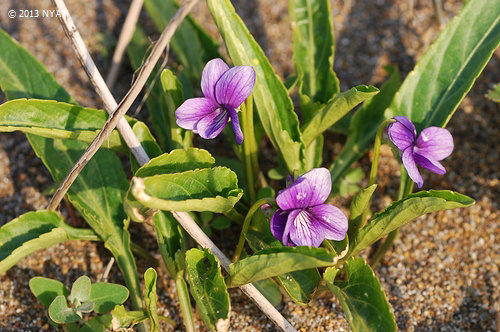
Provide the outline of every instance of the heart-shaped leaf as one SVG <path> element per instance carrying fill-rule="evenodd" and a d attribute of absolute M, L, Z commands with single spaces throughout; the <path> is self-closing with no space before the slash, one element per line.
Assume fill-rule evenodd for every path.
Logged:
<path fill-rule="evenodd" d="M 35 277 L 30 279 L 29 286 L 31 291 L 36 298 L 47 308 L 48 308 L 55 298 L 60 295 L 67 297 L 69 293 L 68 289 L 59 281 L 52 279 L 41 277 Z"/>
<path fill-rule="evenodd" d="M 81 276 L 73 283 L 69 299 L 71 303 L 75 304 L 77 306 L 89 300 L 91 292 L 91 281 L 89 277 L 85 276 Z"/>
<path fill-rule="evenodd" d="M 67 302 L 65 296 L 59 294 L 53 301 L 50 305 L 48 310 L 49 316 L 53 321 L 59 324 L 65 324 L 75 322 L 81 319 L 81 314 L 69 307 Z"/>
<path fill-rule="evenodd" d="M 121 285 L 109 283 L 102 282 L 92 283 L 90 295 L 90 300 L 95 304 L 94 311 L 98 313 L 105 313 L 113 310 L 115 306 L 124 303 L 129 296 L 129 292 L 127 288 Z"/>

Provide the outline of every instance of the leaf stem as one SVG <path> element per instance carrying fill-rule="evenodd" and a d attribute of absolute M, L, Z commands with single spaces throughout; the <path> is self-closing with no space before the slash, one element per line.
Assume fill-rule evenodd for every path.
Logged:
<path fill-rule="evenodd" d="M 248 190 L 250 201 L 250 205 L 254 203 L 256 199 L 255 187 L 257 174 L 259 168 L 258 165 L 258 159 L 257 146 L 255 138 L 253 116 L 253 98 L 251 94 L 242 106 L 242 126 L 244 138 L 243 145 L 243 157 Z"/>
<path fill-rule="evenodd" d="M 232 262 L 236 262 L 239 258 L 242 252 L 244 246 L 246 235 L 248 231 L 252 218 L 255 212 L 264 204 L 275 204 L 275 198 L 262 198 L 253 204 L 249 210 L 245 218 L 239 240 L 233 257 Z"/>
<path fill-rule="evenodd" d="M 389 233 L 384 242 L 377 250 L 370 260 L 370 266 L 374 269 L 378 264 L 384 256 L 386 252 L 390 249 L 399 232 L 400 228 L 398 228 L 393 231 Z M 408 175 L 403 165 L 401 165 L 400 190 L 399 188 L 398 200 L 400 200 L 407 197 L 413 190 L 414 183 Z"/>
<path fill-rule="evenodd" d="M 374 144 L 374 153 L 370 173 L 369 182 L 368 187 L 376 183 L 376 180 L 378 168 L 378 162 L 380 153 L 380 149 L 382 141 L 383 132 L 388 125 L 395 121 L 392 119 L 387 119 L 380 125 L 377 131 Z M 366 224 L 366 220 L 370 210 L 371 198 L 362 214 L 360 225 L 360 228 Z"/>
<path fill-rule="evenodd" d="M 188 288 L 183 276 L 183 272 L 177 274 L 176 281 L 176 287 L 182 314 L 183 316 L 183 323 L 187 332 L 195 332 L 194 322 L 192 314 L 192 310 Z"/>

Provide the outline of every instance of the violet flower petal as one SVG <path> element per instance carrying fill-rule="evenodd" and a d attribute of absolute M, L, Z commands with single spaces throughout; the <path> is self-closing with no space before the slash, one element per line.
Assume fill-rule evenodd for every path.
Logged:
<path fill-rule="evenodd" d="M 229 115 L 226 110 L 221 108 L 217 108 L 214 112 L 209 113 L 198 122 L 195 129 L 199 132 L 199 134 L 202 138 L 209 139 L 214 138 L 220 134 L 224 128 L 228 120 Z"/>
<path fill-rule="evenodd" d="M 407 171 L 411 179 L 417 184 L 418 188 L 421 188 L 423 184 L 423 179 L 420 174 L 414 158 L 413 149 L 413 147 L 409 147 L 403 151 L 402 156 L 401 155 L 403 164 Z"/>
<path fill-rule="evenodd" d="M 393 144 L 401 151 L 403 151 L 413 144 L 417 135 L 401 122 L 394 122 L 389 125 L 388 130 L 389 137 Z"/>
<path fill-rule="evenodd" d="M 300 212 L 296 214 L 296 216 L 291 223 L 290 219 L 288 222 L 290 225 L 289 235 L 294 244 L 301 246 L 306 246 L 319 247 L 325 238 L 324 231 L 322 227 L 317 227 L 316 223 L 312 215 L 305 210 L 297 210 Z M 292 215 L 290 213 L 289 220 Z"/>
<path fill-rule="evenodd" d="M 206 98 L 190 98 L 183 102 L 175 112 L 176 120 L 177 125 L 185 129 L 192 130 L 196 129 L 196 124 L 203 118 L 209 114 L 215 111 L 219 106 L 215 102 L 210 99 Z"/>
<path fill-rule="evenodd" d="M 229 108 L 238 108 L 244 100 L 248 98 L 252 91 L 255 83 L 255 72 L 252 66 L 236 66 L 226 71 L 217 82 L 215 86 L 215 98 L 220 105 Z"/>
<path fill-rule="evenodd" d="M 228 65 L 222 60 L 218 58 L 209 61 L 204 68 L 202 73 L 201 84 L 201 88 L 204 96 L 214 101 L 215 101 L 215 86 L 217 82 L 224 73 L 229 70 Z"/>
<path fill-rule="evenodd" d="M 231 118 L 231 123 L 233 130 L 235 134 L 236 140 L 238 144 L 242 144 L 244 137 L 240 126 L 239 121 L 238 115 L 236 110 L 232 108 L 228 110 L 230 118 Z"/>
<path fill-rule="evenodd" d="M 438 127 L 428 127 L 422 131 L 418 137 L 416 142 L 416 146 L 414 152 L 426 157 L 427 159 L 439 161 L 449 156 L 452 152 L 454 147 L 453 138 L 450 132 L 446 129 Z"/>
<path fill-rule="evenodd" d="M 405 116 L 395 116 L 394 119 L 398 122 L 405 126 L 410 132 L 412 132 L 414 137 L 416 137 L 416 129 L 413 123 Z"/>
<path fill-rule="evenodd" d="M 284 210 L 288 210 L 300 208 L 306 208 L 324 203 L 331 191 L 332 185 L 330 172 L 325 168 L 315 168 L 299 177 L 294 183 L 287 188 L 279 192 L 276 198 L 276 201 L 279 207 Z"/>
<path fill-rule="evenodd" d="M 415 152 L 413 156 L 416 163 L 424 168 L 425 168 L 434 173 L 439 174 L 441 175 L 446 174 L 446 170 L 442 164 L 438 161 L 430 158 L 428 158 Z"/>
<path fill-rule="evenodd" d="M 279 240 L 283 242 L 283 236 L 285 229 L 289 212 L 281 210 L 282 209 L 277 209 L 274 213 L 271 219 L 270 223 L 270 227 L 272 235 Z"/>
<path fill-rule="evenodd" d="M 346 235 L 348 228 L 348 219 L 340 209 L 334 206 L 327 204 L 321 204 L 308 209 L 308 211 L 314 218 L 315 229 L 321 228 L 323 231 L 326 239 L 339 241 L 344 239 Z"/>

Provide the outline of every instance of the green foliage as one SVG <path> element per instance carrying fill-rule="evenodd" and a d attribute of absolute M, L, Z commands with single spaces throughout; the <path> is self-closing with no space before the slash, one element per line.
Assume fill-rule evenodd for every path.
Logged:
<path fill-rule="evenodd" d="M 378 331 L 397 331 L 394 315 L 378 280 L 371 268 L 363 259 L 358 257 L 347 261 L 347 270 L 348 280 L 343 280 L 335 281 L 338 270 L 332 267 L 327 269 L 324 274 L 324 279 L 329 289 L 335 294 L 342 306 L 347 321 L 350 327 L 353 332 Z"/>
<path fill-rule="evenodd" d="M 498 103 L 500 103 L 500 83 L 498 83 L 492 88 L 494 89 L 489 90 L 487 96 L 490 99 Z"/>
<path fill-rule="evenodd" d="M 458 106 L 500 43 L 500 10 L 497 1 L 485 0 L 475 0 L 467 3 L 460 12 L 446 27 L 420 60 L 404 81 L 387 113 L 387 117 L 398 115 L 404 115 L 414 122 L 418 130 L 431 126 L 445 127 Z"/>
<path fill-rule="evenodd" d="M 144 293 L 145 304 L 147 314 L 148 314 L 150 326 L 150 332 L 159 332 L 159 317 L 157 311 L 157 301 L 156 284 L 157 274 L 154 268 L 148 268 L 144 275 L 145 288 Z"/>
<path fill-rule="evenodd" d="M 322 248 L 300 247 L 284 247 L 280 248 L 271 248 L 258 251 L 253 255 L 238 261 L 230 265 L 230 275 L 227 282 L 230 287 L 234 287 L 280 275 L 289 272 L 333 265 L 334 255 Z"/>
<path fill-rule="evenodd" d="M 95 305 L 93 310 L 97 313 L 106 313 L 111 311 L 117 305 L 124 303 L 129 296 L 129 292 L 127 288 L 121 285 L 109 283 L 101 282 L 96 282 L 98 283 L 93 283 L 91 287 L 90 299 Z"/>
<path fill-rule="evenodd" d="M 354 237 L 350 239 L 350 254 L 355 255 L 368 246 L 389 233 L 416 218 L 427 213 L 443 210 L 470 206 L 476 202 L 467 196 L 446 190 L 432 190 L 430 191 L 421 191 L 407 196 L 407 197 L 393 203 L 383 211 L 376 214 Z"/>
<path fill-rule="evenodd" d="M 284 85 L 274 71 L 264 53 L 254 39 L 241 19 L 236 13 L 229 0 L 208 0 L 207 3 L 215 22 L 218 27 L 234 65 L 252 65 L 256 73 L 256 82 L 253 92 L 253 98 L 262 124 L 273 145 L 285 162 L 289 171 L 303 168 L 304 148 L 297 115 L 293 112 L 293 104 Z"/>
<path fill-rule="evenodd" d="M 314 115 L 302 128 L 304 142 L 307 147 L 313 142 L 316 137 L 320 135 L 339 120 L 352 109 L 357 105 L 362 102 L 378 93 L 378 89 L 372 86 L 361 85 L 351 88 L 350 90 L 337 94 L 329 103 L 316 113 Z"/>
<path fill-rule="evenodd" d="M 345 176 L 341 178 L 338 182 L 332 184 L 332 194 L 336 195 L 337 194 L 343 197 L 355 194 L 360 188 L 358 184 L 361 180 L 363 176 L 363 171 L 360 167 L 356 167 L 358 168 L 351 169 L 346 172 Z"/>
<path fill-rule="evenodd" d="M 168 270 L 172 277 L 177 275 L 178 270 L 183 270 L 176 263 L 176 253 L 183 249 L 182 229 L 174 218 L 169 212 L 159 211 L 153 216 L 153 222 L 155 229 L 157 241 L 162 258 Z"/>
<path fill-rule="evenodd" d="M 217 259 L 208 249 L 202 250 L 194 248 L 186 252 L 186 269 L 190 286 L 191 292 L 197 304 L 201 317 L 210 330 L 215 331 L 226 331 L 229 327 L 230 304 L 229 295 L 221 272 L 220 265 Z"/>
<path fill-rule="evenodd" d="M 378 128 L 385 119 L 384 112 L 389 106 L 401 84 L 401 80 L 398 67 L 390 66 L 386 66 L 385 70 L 389 73 L 390 77 L 382 86 L 379 93 L 365 101 L 358 111 L 355 112 L 350 121 L 347 134 L 347 139 L 342 150 L 330 168 L 333 184 L 337 183 L 348 170 L 352 164 L 364 155 L 372 146 Z"/>
<path fill-rule="evenodd" d="M 120 328 L 128 328 L 149 318 L 145 310 L 137 311 L 127 311 L 123 305 L 117 305 L 113 310 L 111 314 L 112 316 L 113 328 L 117 329 Z"/>
<path fill-rule="evenodd" d="M 353 238 L 357 233 L 361 224 L 364 211 L 368 208 L 371 201 L 372 196 L 374 192 L 377 187 L 377 183 L 372 185 L 360 190 L 360 191 L 353 199 L 351 203 L 350 210 L 349 222 L 348 231 L 348 238 Z"/>
<path fill-rule="evenodd" d="M 89 300 L 91 291 L 91 281 L 89 277 L 85 276 L 81 276 L 74 282 L 71 291 L 69 299 L 71 303 L 77 306 Z"/>
<path fill-rule="evenodd" d="M 289 7 L 290 18 L 292 22 L 293 42 L 293 58 L 299 79 L 299 85 L 298 89 L 302 108 L 302 113 L 306 120 L 311 118 L 318 106 L 326 104 L 335 94 L 339 92 L 339 82 L 333 71 L 334 47 L 334 41 L 333 28 L 330 16 L 331 15 L 330 4 L 328 0 L 289 0 Z"/>
<path fill-rule="evenodd" d="M 84 239 L 96 240 L 98 238 L 93 231 L 88 229 L 77 229 L 67 225 L 59 214 L 55 212 L 42 210 L 35 212 L 28 212 L 0 227 L 0 273 L 4 272 L 28 255 L 36 251 L 47 248 L 55 244 L 61 243 L 69 240 Z"/>
<path fill-rule="evenodd" d="M 59 324 L 66 324 L 76 322 L 82 318 L 81 313 L 72 308 L 68 306 L 65 296 L 59 294 L 53 301 L 50 305 L 48 310 L 49 316 L 53 321 Z"/>
<path fill-rule="evenodd" d="M 47 308 L 48 308 L 55 298 L 60 295 L 66 298 L 69 293 L 67 289 L 64 284 L 59 281 L 48 278 L 40 277 L 35 277 L 30 279 L 29 286 L 31 291 L 36 298 Z"/>

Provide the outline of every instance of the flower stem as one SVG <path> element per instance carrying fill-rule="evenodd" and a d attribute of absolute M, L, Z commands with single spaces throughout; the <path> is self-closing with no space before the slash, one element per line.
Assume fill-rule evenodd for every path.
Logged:
<path fill-rule="evenodd" d="M 374 269 L 384 256 L 386 252 L 390 249 L 399 232 L 400 228 L 397 228 L 388 235 L 384 242 L 377 250 L 370 260 L 370 265 Z M 401 178 L 399 192 L 398 196 L 398 200 L 400 200 L 407 197 L 413 190 L 414 183 L 408 175 L 404 167 L 405 166 L 401 166 Z"/>
<path fill-rule="evenodd" d="M 250 205 L 254 203 L 256 199 L 255 187 L 257 174 L 259 168 L 258 165 L 257 144 L 255 139 L 253 117 L 253 99 L 251 94 L 242 106 L 242 128 L 244 137 L 243 146 L 243 153 L 244 165 L 248 191 L 250 200 Z"/>
<path fill-rule="evenodd" d="M 373 159 L 370 172 L 369 182 L 368 187 L 376 183 L 376 180 L 378 168 L 378 161 L 380 153 L 380 147 L 382 142 L 382 138 L 384 129 L 391 123 L 395 121 L 392 119 L 388 119 L 383 122 L 379 127 L 375 138 L 374 147 L 374 152 Z M 371 199 L 364 211 L 362 215 L 360 224 L 360 228 L 364 226 L 368 215 L 370 210 Z"/>
<path fill-rule="evenodd" d="M 239 258 L 242 252 L 244 245 L 247 231 L 248 231 L 252 218 L 254 214 L 262 205 L 267 203 L 270 204 L 275 204 L 275 198 L 262 198 L 253 204 L 249 210 L 245 218 L 239 240 L 233 257 L 232 262 L 236 262 Z"/>
<path fill-rule="evenodd" d="M 186 283 L 181 272 L 176 277 L 176 287 L 182 314 L 183 316 L 183 323 L 185 328 L 187 332 L 195 332 L 194 322 L 193 319 L 192 310 L 189 293 Z"/>

